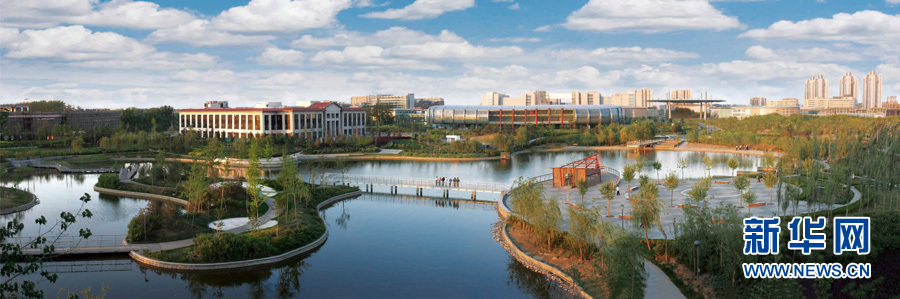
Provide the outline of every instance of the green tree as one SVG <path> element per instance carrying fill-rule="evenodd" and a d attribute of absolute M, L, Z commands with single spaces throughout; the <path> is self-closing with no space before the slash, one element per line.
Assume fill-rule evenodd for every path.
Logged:
<path fill-rule="evenodd" d="M 770 200 L 769 204 L 772 204 L 773 196 L 773 189 L 778 182 L 778 177 L 775 173 L 771 172 L 768 172 L 763 175 L 763 181 L 766 187 L 766 188 L 770 190 Z"/>
<path fill-rule="evenodd" d="M 568 232 L 570 237 L 566 241 L 579 249 L 579 257 L 581 260 L 585 260 L 584 246 L 593 240 L 596 233 L 596 216 L 593 210 L 570 208 L 568 210 L 569 219 L 568 224 L 569 229 Z"/>
<path fill-rule="evenodd" d="M 624 179 L 627 183 L 628 193 L 628 197 L 630 201 L 631 198 L 631 190 L 630 183 L 634 180 L 636 173 L 636 168 L 635 164 L 631 164 L 633 165 L 626 165 L 622 173 L 622 179 Z"/>
<path fill-rule="evenodd" d="M 656 184 L 650 183 L 649 177 L 642 176 L 640 180 L 639 200 L 630 201 L 632 208 L 632 215 L 635 220 L 634 224 L 644 230 L 648 251 L 650 249 L 648 229 L 655 224 L 659 226 L 662 231 L 660 224 L 660 214 L 664 208 L 664 203 L 658 198 L 658 188 Z"/>
<path fill-rule="evenodd" d="M 684 180 L 684 169 L 688 167 L 689 165 L 687 159 L 683 158 L 681 159 L 679 159 L 677 163 L 677 168 L 680 168 L 681 170 L 682 177 L 681 180 Z"/>
<path fill-rule="evenodd" d="M 755 192 L 751 190 L 741 195 L 742 200 L 748 204 L 747 206 L 748 210 L 748 214 L 752 215 L 751 212 L 751 205 L 755 202 L 757 198 Z"/>
<path fill-rule="evenodd" d="M 705 167 L 705 168 L 707 171 L 707 176 L 710 177 L 711 177 L 711 170 L 715 163 L 709 156 L 705 155 L 704 155 L 702 159 L 704 163 Z"/>
<path fill-rule="evenodd" d="M 749 185 L 749 178 L 745 176 L 741 175 L 736 177 L 732 180 L 733 186 L 738 190 L 741 197 L 741 202 L 740 200 L 739 208 L 743 208 L 743 190 L 745 190 Z"/>
<path fill-rule="evenodd" d="M 394 119 L 391 113 L 391 106 L 387 104 L 383 103 L 377 103 L 369 108 L 368 114 L 374 123 L 379 126 L 392 124 Z"/>
<path fill-rule="evenodd" d="M 58 279 L 58 275 L 42 268 L 43 262 L 52 259 L 57 253 L 55 243 L 76 223 L 79 217 L 83 219 L 92 217 L 91 211 L 83 207 L 92 199 L 90 195 L 86 193 L 80 197 L 81 205 L 76 213 L 62 212 L 59 220 L 48 226 L 48 220 L 43 215 L 35 219 L 35 223 L 42 228 L 38 230 L 41 234 L 23 243 L 19 242 L 6 242 L 7 240 L 19 237 L 25 226 L 16 218 L 12 218 L 4 227 L 0 227 L 0 264 L 3 268 L 0 272 L 0 298 L 43 298 L 45 294 L 42 290 L 35 288 L 40 281 L 34 281 L 25 277 L 36 273 L 40 275 L 40 279 L 55 283 Z M 92 234 L 90 228 L 79 229 L 78 238 L 79 242 L 88 239 Z M 25 250 L 41 250 L 43 254 L 35 255 L 25 254 Z M 44 229 L 45 225 L 49 229 Z"/>
<path fill-rule="evenodd" d="M 689 198 L 698 205 L 699 208 L 708 198 L 708 192 L 711 187 L 711 178 L 707 177 L 698 180 L 693 183 L 689 192 Z"/>
<path fill-rule="evenodd" d="M 615 187 L 616 189 L 616 187 L 613 181 L 609 179 L 609 181 L 601 186 L 600 191 L 603 196 L 607 201 L 607 217 L 612 217 L 609 208 L 611 204 L 611 200 L 615 197 L 616 193 Z"/>
<path fill-rule="evenodd" d="M 647 273 L 644 266 L 645 260 L 642 254 L 644 252 L 640 244 L 639 237 L 624 231 L 614 226 L 608 226 L 608 231 L 613 233 L 607 233 L 605 239 L 609 245 L 605 246 L 607 252 L 605 255 L 609 257 L 608 267 L 601 277 L 607 287 L 608 292 L 607 297 L 612 298 L 644 298 L 644 290 L 646 285 Z"/>
<path fill-rule="evenodd" d="M 583 179 L 576 182 L 576 186 L 579 194 L 580 194 L 581 198 L 581 207 L 584 208 L 585 206 L 584 201 L 584 197 L 588 190 L 588 184 L 586 180 Z"/>
<path fill-rule="evenodd" d="M 654 161 L 650 164 L 652 168 L 656 170 L 657 178 L 657 184 L 660 184 L 659 173 L 662 167 L 662 165 L 660 161 Z"/>
<path fill-rule="evenodd" d="M 84 138 L 81 137 L 81 136 L 77 136 L 72 140 L 71 144 L 71 148 L 75 151 L 79 151 L 83 148 L 85 143 Z"/>
<path fill-rule="evenodd" d="M 679 186 L 680 182 L 677 174 L 675 171 L 671 171 L 665 176 L 663 185 L 671 192 L 670 201 L 670 207 L 674 207 L 673 203 L 674 197 L 674 193 L 675 189 Z"/>
<path fill-rule="evenodd" d="M 762 158 L 763 162 L 763 163 L 766 168 L 770 168 L 774 166 L 775 164 L 775 157 L 769 152 L 765 152 Z"/>
<path fill-rule="evenodd" d="M 738 161 L 732 157 L 733 158 L 729 158 L 727 162 L 728 167 L 732 170 L 732 177 L 734 177 L 734 172 L 739 165 Z"/>
<path fill-rule="evenodd" d="M 248 166 L 245 172 L 245 178 L 247 182 L 248 204 L 250 222 L 254 228 L 259 227 L 259 217 L 258 213 L 260 205 L 264 203 L 265 199 L 264 195 L 261 194 L 262 188 L 260 174 L 261 176 L 260 161 L 259 163 L 260 155 L 259 141 L 256 139 L 251 139 L 248 162 Z"/>

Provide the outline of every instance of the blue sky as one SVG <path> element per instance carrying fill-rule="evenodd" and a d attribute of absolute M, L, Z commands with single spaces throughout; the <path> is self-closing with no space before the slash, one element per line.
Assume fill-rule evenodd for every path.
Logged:
<path fill-rule="evenodd" d="M 652 88 L 656 98 L 664 98 L 667 90 L 689 88 L 740 105 L 755 95 L 775 99 L 803 96 L 803 83 L 812 75 L 825 74 L 836 96 L 840 76 L 849 71 L 860 79 L 873 69 L 882 76 L 885 96 L 900 95 L 900 0 L 874 1 L 734 1 L 674 0 L 586 1 L 462 0 L 310 0 L 194 1 L 2 0 L 0 7 L 0 103 L 19 101 L 25 98 L 63 100 L 82 107 L 151 107 L 166 104 L 181 108 L 196 107 L 208 100 L 230 100 L 233 106 L 248 106 L 257 101 L 347 100 L 354 95 L 415 92 L 418 97 L 444 97 L 450 104 L 478 104 L 481 94 L 492 91 L 515 95 L 534 89 L 566 94 L 574 90 L 596 90 L 606 95 L 634 88 Z"/>

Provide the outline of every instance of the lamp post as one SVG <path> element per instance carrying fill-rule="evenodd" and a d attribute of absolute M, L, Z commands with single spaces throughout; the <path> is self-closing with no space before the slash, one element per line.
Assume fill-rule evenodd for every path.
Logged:
<path fill-rule="evenodd" d="M 620 205 L 621 207 L 621 211 L 620 216 L 622 229 L 624 229 L 624 205 Z"/>
<path fill-rule="evenodd" d="M 699 261 L 700 255 L 699 250 L 700 242 L 699 240 L 695 240 L 694 242 L 694 246 L 697 253 L 696 264 L 696 274 L 698 280 L 699 278 L 699 273 L 700 275 L 699 266 Z"/>

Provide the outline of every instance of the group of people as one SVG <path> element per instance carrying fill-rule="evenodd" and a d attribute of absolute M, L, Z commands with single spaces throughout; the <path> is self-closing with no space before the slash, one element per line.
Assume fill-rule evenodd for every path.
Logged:
<path fill-rule="evenodd" d="M 438 186 L 445 186 L 458 187 L 459 185 L 460 179 L 457 177 L 452 178 L 444 177 L 436 177 L 435 180 L 435 185 Z"/>
<path fill-rule="evenodd" d="M 735 146 L 735 150 L 750 150 L 750 146 L 748 145 L 738 145 L 740 146 Z"/>

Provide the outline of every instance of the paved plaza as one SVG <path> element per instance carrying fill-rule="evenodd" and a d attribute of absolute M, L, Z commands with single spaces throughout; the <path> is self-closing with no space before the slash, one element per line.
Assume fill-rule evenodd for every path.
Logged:
<path fill-rule="evenodd" d="M 663 185 L 659 184 L 659 198 L 665 202 L 665 209 L 661 218 L 662 224 L 669 238 L 673 237 L 673 222 L 682 220 L 684 216 L 683 210 L 677 207 L 688 201 L 688 192 L 697 179 L 688 179 L 680 182 L 679 187 L 675 189 L 673 207 L 669 206 L 671 192 Z M 711 207 L 715 207 L 721 204 L 738 206 L 740 197 L 738 191 L 731 183 L 731 178 L 715 179 L 709 191 L 707 203 Z M 544 187 L 547 198 L 557 198 L 564 220 L 563 226 L 567 227 L 569 203 L 576 205 L 581 205 L 581 197 L 578 192 L 577 188 L 553 187 L 550 181 L 545 181 Z M 629 229 L 633 227 L 631 220 L 618 218 L 622 215 L 631 215 L 631 204 L 627 202 L 627 184 L 624 180 L 619 183 L 621 195 L 615 197 L 609 204 L 609 210 L 611 217 L 601 217 L 606 221 L 613 221 L 621 224 Z M 603 183 L 591 185 L 583 200 L 588 208 L 597 207 L 606 215 L 607 202 L 600 191 L 600 186 L 610 178 L 617 179 L 611 175 L 604 173 Z M 745 202 L 743 208 L 739 209 L 739 215 L 744 216 L 749 215 L 763 217 L 770 217 L 776 215 L 783 215 L 782 211 L 777 208 L 777 188 L 773 192 L 772 204 L 751 208 L 749 213 Z M 756 203 L 769 203 L 771 194 L 762 181 L 758 183 L 756 179 L 751 179 L 749 186 L 744 192 L 752 191 L 756 193 Z M 808 211 L 806 201 L 800 201 L 796 209 L 797 213 L 803 213 L 815 210 L 828 210 L 827 205 L 822 204 L 815 205 Z M 660 239 L 665 238 L 655 225 L 649 232 L 649 238 Z M 861 195 L 856 189 L 852 189 L 854 196 L 850 202 L 857 201 Z M 633 188 L 639 184 L 636 178 L 631 184 Z M 715 181 L 727 181 L 729 184 L 717 184 Z M 788 207 L 787 213 L 791 214 L 793 207 Z M 634 190 L 632 195 L 636 198 L 638 190 Z M 656 177 L 651 175 L 651 181 L 656 181 Z M 844 205 L 834 205 L 834 209 Z"/>

